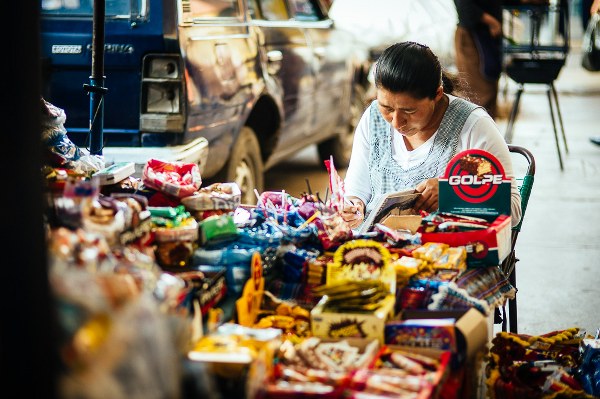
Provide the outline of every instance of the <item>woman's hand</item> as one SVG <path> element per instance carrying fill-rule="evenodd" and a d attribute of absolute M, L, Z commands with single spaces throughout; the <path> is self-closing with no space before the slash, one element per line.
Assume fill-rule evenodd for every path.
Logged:
<path fill-rule="evenodd" d="M 422 193 L 417 199 L 414 206 L 415 211 L 422 211 L 432 212 L 437 210 L 439 205 L 438 201 L 439 199 L 439 193 L 438 178 L 432 178 L 419 183 L 416 187 L 416 191 Z"/>
<path fill-rule="evenodd" d="M 347 224 L 352 228 L 358 227 L 362 222 L 364 218 L 365 205 L 363 201 L 356 197 L 347 197 L 344 202 L 344 208 L 342 212 L 342 217 Z"/>
<path fill-rule="evenodd" d="M 600 12 L 600 0 L 594 0 L 590 8 L 590 15 Z"/>

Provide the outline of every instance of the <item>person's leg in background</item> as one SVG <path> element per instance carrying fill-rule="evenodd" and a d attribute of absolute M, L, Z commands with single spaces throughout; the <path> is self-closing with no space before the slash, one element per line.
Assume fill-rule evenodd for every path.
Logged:
<path fill-rule="evenodd" d="M 595 12 L 600 12 L 600 0 L 581 0 L 581 10 L 582 26 L 584 31 L 585 31 L 590 18 L 591 14 Z M 600 135 L 596 135 L 598 136 L 593 136 L 589 137 L 590 142 L 596 145 L 600 146 Z"/>
<path fill-rule="evenodd" d="M 589 21 L 590 17 L 590 9 L 593 2 L 593 0 L 580 0 L 581 4 L 580 10 L 581 14 L 582 31 L 585 31 Z"/>
<path fill-rule="evenodd" d="M 455 33 L 455 62 L 460 78 L 467 82 L 466 93 L 470 101 L 475 103 L 484 107 L 490 115 L 495 119 L 497 115 L 497 107 L 498 79 L 492 80 L 485 77 L 483 73 L 483 64 L 476 43 L 468 29 L 458 26 Z"/>

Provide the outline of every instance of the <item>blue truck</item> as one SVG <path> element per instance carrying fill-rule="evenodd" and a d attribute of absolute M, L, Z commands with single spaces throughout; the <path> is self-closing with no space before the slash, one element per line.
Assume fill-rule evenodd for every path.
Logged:
<path fill-rule="evenodd" d="M 150 158 L 198 163 L 204 182 L 237 182 L 243 192 L 242 203 L 255 203 L 254 189 L 263 190 L 265 171 L 314 143 L 322 160 L 333 156 L 337 166 L 346 166 L 350 155 L 354 128 L 364 108 L 369 64 L 368 51 L 360 46 L 350 31 L 337 29 L 322 0 L 105 0 L 103 66 L 105 81 L 102 154 L 107 165 L 119 162 L 135 162 L 139 171 Z M 90 148 L 91 128 L 90 103 L 83 86 L 89 83 L 92 60 L 93 23 L 93 0 L 41 0 L 41 13 L 43 98 L 65 111 L 67 135 L 80 148 Z"/>

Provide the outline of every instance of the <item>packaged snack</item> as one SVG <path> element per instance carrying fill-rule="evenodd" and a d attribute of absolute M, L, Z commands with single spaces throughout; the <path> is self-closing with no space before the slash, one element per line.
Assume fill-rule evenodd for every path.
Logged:
<path fill-rule="evenodd" d="M 182 204 L 190 211 L 209 211 L 220 210 L 233 211 L 240 205 L 241 197 L 241 192 L 239 186 L 233 181 L 228 183 L 216 183 L 202 188 L 190 195 L 181 199 Z"/>
<path fill-rule="evenodd" d="M 173 196 L 179 198 L 183 198 L 191 195 L 200 188 L 202 181 L 199 169 L 197 164 L 178 162 L 166 162 L 155 159 L 150 159 L 144 167 L 142 175 L 143 182 L 146 186 Z"/>
<path fill-rule="evenodd" d="M 449 248 L 449 244 L 431 242 L 427 242 L 420 247 L 416 249 L 412 252 L 412 256 L 419 259 L 423 260 L 427 262 L 433 263 L 442 256 L 445 250 Z"/>

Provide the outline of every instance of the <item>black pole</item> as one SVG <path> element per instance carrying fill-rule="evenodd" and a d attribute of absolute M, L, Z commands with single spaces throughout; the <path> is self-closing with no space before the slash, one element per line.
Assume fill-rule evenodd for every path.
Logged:
<path fill-rule="evenodd" d="M 93 155 L 102 155 L 103 143 L 104 97 L 107 90 L 104 86 L 105 77 L 104 72 L 105 8 L 105 0 L 94 0 L 92 43 L 92 65 L 89 85 L 84 85 L 84 89 L 88 92 L 90 99 L 90 153 Z"/>

